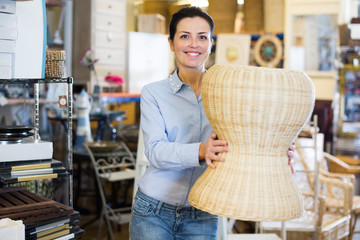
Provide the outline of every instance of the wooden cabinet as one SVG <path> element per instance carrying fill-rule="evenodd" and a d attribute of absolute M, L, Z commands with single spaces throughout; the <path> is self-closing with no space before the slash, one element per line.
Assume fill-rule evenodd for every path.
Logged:
<path fill-rule="evenodd" d="M 108 75 L 118 75 L 125 79 L 126 59 L 126 0 L 76 0 L 74 3 L 74 8 L 73 43 L 73 61 L 72 65 L 74 81 L 74 85 L 82 85 L 86 84 L 92 90 L 94 85 L 97 84 L 96 75 L 85 66 L 80 65 L 79 62 L 86 50 L 91 49 L 93 53 L 93 59 L 99 59 L 95 66 L 99 86 L 104 87 L 108 86 L 104 79 Z"/>

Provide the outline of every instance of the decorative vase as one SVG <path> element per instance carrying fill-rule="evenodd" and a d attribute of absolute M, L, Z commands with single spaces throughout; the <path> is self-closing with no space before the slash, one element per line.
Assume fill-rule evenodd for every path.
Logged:
<path fill-rule="evenodd" d="M 79 96 L 77 97 L 75 107 L 76 107 L 77 119 L 76 137 L 76 141 L 74 147 L 76 149 L 84 149 L 83 143 L 86 142 L 92 142 L 93 140 L 91 132 L 90 119 L 90 115 L 89 117 L 90 112 L 92 99 L 84 89 L 83 88 Z"/>
<path fill-rule="evenodd" d="M 302 72 L 251 66 L 215 65 L 208 70 L 202 81 L 202 99 L 205 112 L 213 128 L 219 139 L 226 139 L 230 151 L 218 154 L 225 159 L 225 162 L 215 162 L 216 169 L 207 168 L 194 185 L 189 196 L 189 202 L 195 207 L 215 215 L 224 216 L 229 218 L 253 221 L 283 221 L 297 218 L 302 214 L 303 208 L 302 195 L 298 188 L 288 163 L 287 150 L 311 116 L 315 99 L 314 87 L 310 78 Z"/>

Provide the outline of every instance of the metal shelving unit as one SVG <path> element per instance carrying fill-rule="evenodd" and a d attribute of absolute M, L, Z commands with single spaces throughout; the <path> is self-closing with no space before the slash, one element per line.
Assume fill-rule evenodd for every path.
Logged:
<path fill-rule="evenodd" d="M 73 144 L 72 146 L 73 138 L 73 114 L 73 77 L 68 77 L 66 78 L 53 78 L 20 79 L 0 79 L 0 84 L 34 84 L 34 94 L 33 98 L 34 102 L 34 117 L 33 115 L 34 123 L 34 138 L 36 142 L 40 140 L 39 130 L 40 126 L 40 117 L 39 119 L 40 111 L 40 84 L 51 83 L 66 83 L 68 88 L 67 91 L 67 103 L 66 101 L 67 108 L 68 120 L 67 143 L 68 147 L 67 160 L 65 166 L 70 175 L 67 178 L 68 182 L 68 186 L 66 190 L 68 198 L 66 204 L 71 207 L 73 207 Z M 36 180 L 35 190 L 38 194 L 38 184 Z"/>

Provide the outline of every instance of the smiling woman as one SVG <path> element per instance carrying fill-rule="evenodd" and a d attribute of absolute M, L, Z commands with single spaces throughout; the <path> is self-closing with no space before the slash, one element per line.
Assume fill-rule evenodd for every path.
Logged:
<path fill-rule="evenodd" d="M 187 70 L 194 71 L 198 71 L 201 73 L 205 71 L 204 63 L 205 63 L 210 53 L 212 40 L 210 27 L 206 20 L 200 17 L 195 17 L 193 18 L 188 18 L 184 19 L 178 23 L 176 31 L 174 35 L 173 39 L 169 38 L 170 48 L 175 54 L 176 61 L 179 71 L 178 73 L 180 78 L 186 83 L 190 85 L 198 97 L 200 93 L 200 89 L 201 81 L 198 79 L 185 77 L 183 74 L 187 74 Z M 199 77 L 203 76 L 199 73 Z"/>
<path fill-rule="evenodd" d="M 195 181 L 203 173 L 207 165 L 214 168 L 213 161 L 224 161 L 214 153 L 227 151 L 226 141 L 217 139 L 204 113 L 200 93 L 202 78 L 206 70 L 205 63 L 211 51 L 212 39 L 214 24 L 212 19 L 207 13 L 196 7 L 188 7 L 180 10 L 172 16 L 169 31 L 169 42 L 171 50 L 175 53 L 177 68 L 169 78 L 146 85 L 141 91 L 141 126 L 144 136 L 145 154 L 151 163 L 144 175 L 138 182 L 139 189 L 134 201 L 130 229 L 131 240 L 146 239 L 192 239 L 207 240 L 216 239 L 218 217 L 192 207 L 188 201 L 188 194 Z"/>
<path fill-rule="evenodd" d="M 141 113 L 141 128 L 144 138 L 145 154 L 150 163 L 144 174 L 137 183 L 139 188 L 134 200 L 129 232 L 132 240 L 181 239 L 215 240 L 217 236 L 218 217 L 193 207 L 189 202 L 189 193 L 195 182 L 204 172 L 206 167 L 214 169 L 217 163 L 225 161 L 222 157 L 229 151 L 227 140 L 217 138 L 205 114 L 201 94 L 202 81 L 206 71 L 205 63 L 211 51 L 212 39 L 214 28 L 213 19 L 205 12 L 197 7 L 186 7 L 175 13 L 170 21 L 169 34 L 169 42 L 171 50 L 175 53 L 177 68 L 174 73 L 164 80 L 151 83 L 142 88 L 140 105 Z"/>

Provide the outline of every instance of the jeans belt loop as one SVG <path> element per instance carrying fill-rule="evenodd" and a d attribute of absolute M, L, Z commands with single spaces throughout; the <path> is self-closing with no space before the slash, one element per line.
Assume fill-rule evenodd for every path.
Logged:
<path fill-rule="evenodd" d="M 196 219 L 196 208 L 192 207 L 191 208 L 191 216 L 193 220 Z"/>
<path fill-rule="evenodd" d="M 163 203 L 162 201 L 159 201 L 156 207 L 156 209 L 155 214 L 158 215 L 159 215 L 160 211 L 162 207 Z"/>

